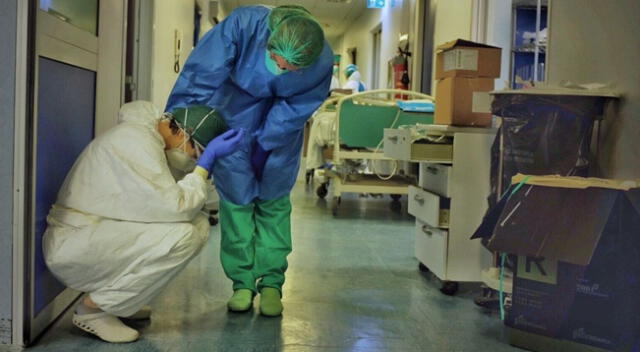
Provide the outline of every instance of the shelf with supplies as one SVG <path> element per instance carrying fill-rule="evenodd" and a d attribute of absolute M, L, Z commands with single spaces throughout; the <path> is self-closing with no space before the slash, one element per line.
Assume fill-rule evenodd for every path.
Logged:
<path fill-rule="evenodd" d="M 495 137 L 496 129 L 486 128 L 460 127 L 444 125 L 417 125 L 385 130 L 384 152 L 387 157 L 419 163 L 419 179 L 417 185 L 408 187 L 408 212 L 416 217 L 414 255 L 419 260 L 421 269 L 430 271 L 443 282 L 441 291 L 446 294 L 455 294 L 459 282 L 482 282 L 481 270 L 490 263 L 491 255 L 479 242 L 470 240 L 472 234 L 481 222 L 487 207 L 486 199 L 490 191 L 490 150 Z M 416 154 L 416 145 L 421 146 L 426 151 L 447 148 L 447 154 L 439 159 L 434 159 L 434 153 Z"/>
<path fill-rule="evenodd" d="M 536 81 L 545 81 L 546 77 L 545 72 L 546 54 L 548 42 L 547 19 L 547 6 L 541 6 L 540 11 L 534 6 L 520 5 L 513 8 L 513 38 L 511 54 L 511 88 L 521 89 Z"/>
<path fill-rule="evenodd" d="M 535 50 L 536 50 L 535 46 L 524 46 L 513 49 L 512 50 L 513 53 L 526 53 L 535 54 Z M 545 45 L 539 45 L 538 47 L 539 53 L 543 54 L 546 53 L 547 46 Z"/>

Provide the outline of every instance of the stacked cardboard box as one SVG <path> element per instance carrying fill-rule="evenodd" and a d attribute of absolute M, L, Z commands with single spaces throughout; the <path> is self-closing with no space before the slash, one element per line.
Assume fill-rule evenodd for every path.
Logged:
<path fill-rule="evenodd" d="M 511 183 L 526 182 L 523 186 L 512 192 L 487 214 L 475 237 L 489 237 L 489 249 L 518 256 L 515 262 L 512 306 L 504 323 L 510 328 L 510 343 L 534 351 L 640 351 L 640 241 L 640 191 L 637 182 L 554 176 L 532 176 L 526 179 L 518 174 Z"/>
<path fill-rule="evenodd" d="M 436 67 L 435 76 L 437 80 L 435 122 L 437 124 L 483 127 L 491 125 L 490 98 L 488 93 L 494 89 L 494 79 L 500 77 L 501 49 L 483 44 L 458 39 L 441 45 L 437 48 Z"/>

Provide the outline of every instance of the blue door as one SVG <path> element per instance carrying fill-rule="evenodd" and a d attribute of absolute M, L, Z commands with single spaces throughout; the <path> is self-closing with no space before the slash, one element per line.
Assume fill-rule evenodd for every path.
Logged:
<path fill-rule="evenodd" d="M 36 144 L 36 188 L 35 221 L 34 314 L 37 315 L 65 289 L 48 270 L 44 261 L 42 250 L 42 237 L 47 226 L 46 219 L 50 208 L 55 203 L 58 191 L 75 160 L 94 137 L 95 95 L 96 72 L 39 56 L 38 110 Z"/>

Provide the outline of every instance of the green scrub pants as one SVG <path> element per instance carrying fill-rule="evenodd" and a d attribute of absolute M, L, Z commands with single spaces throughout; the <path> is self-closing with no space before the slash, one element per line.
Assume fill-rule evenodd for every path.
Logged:
<path fill-rule="evenodd" d="M 288 266 L 287 255 L 292 251 L 290 218 L 291 210 L 291 204 L 289 195 L 277 199 L 266 201 L 255 201 L 248 205 L 237 205 L 222 199 L 220 201 L 221 251 L 221 262 L 226 276 L 232 280 L 234 291 L 240 289 L 249 289 L 257 293 L 264 287 L 271 287 L 281 290 L 285 280 L 285 272 Z"/>

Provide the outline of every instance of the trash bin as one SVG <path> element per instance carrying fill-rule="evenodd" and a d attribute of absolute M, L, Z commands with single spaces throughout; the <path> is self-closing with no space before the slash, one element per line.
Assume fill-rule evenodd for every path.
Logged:
<path fill-rule="evenodd" d="M 607 96 L 593 95 L 582 96 L 556 92 L 552 93 L 541 90 L 532 89 L 498 92 L 493 93 L 492 113 L 502 119 L 502 124 L 498 132 L 492 148 L 491 182 L 492 186 L 490 205 L 495 205 L 498 197 L 509 187 L 511 178 L 518 173 L 533 175 L 589 176 L 589 169 L 593 161 L 590 150 L 594 122 L 602 116 Z"/>

